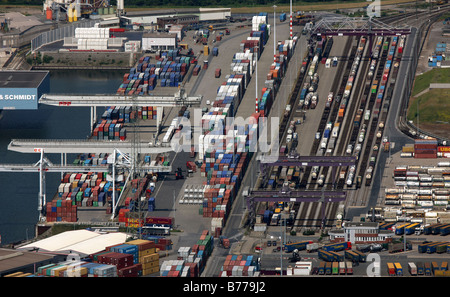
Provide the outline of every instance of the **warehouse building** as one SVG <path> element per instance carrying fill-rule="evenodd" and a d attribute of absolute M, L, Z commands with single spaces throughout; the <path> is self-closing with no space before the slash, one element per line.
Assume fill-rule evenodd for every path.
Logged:
<path fill-rule="evenodd" d="M 231 17 L 231 8 L 184 8 L 182 9 L 168 9 L 160 10 L 138 11 L 131 11 L 126 13 L 126 15 L 121 17 L 122 19 L 126 20 L 131 24 L 139 24 L 143 25 L 148 24 L 157 24 L 159 18 L 172 17 L 196 16 L 199 22 L 207 22 L 222 21 L 226 20 Z"/>
<path fill-rule="evenodd" d="M 145 33 L 142 37 L 142 41 L 141 45 L 143 51 L 156 50 L 167 50 L 174 49 L 178 47 L 177 36 L 177 34 L 170 34 L 150 33 Z"/>
<path fill-rule="evenodd" d="M 63 255 L 76 254 L 80 256 L 81 258 L 104 250 L 108 246 L 109 246 L 125 243 L 128 237 L 126 233 L 116 232 L 105 233 L 86 230 L 75 230 L 73 231 L 67 231 L 41 240 L 30 243 L 19 248 L 16 250 L 25 252 L 28 251 L 35 251 L 48 254 L 56 254 Z"/>
<path fill-rule="evenodd" d="M 0 74 L 0 82 L 1 86 L 0 91 L 0 110 L 4 109 L 7 110 L 17 110 L 21 109 L 26 110 L 36 110 L 38 107 L 38 102 L 42 94 L 50 92 L 49 91 L 50 84 L 48 71 L 23 71 L 20 70 L 16 71 L 2 71 Z"/>
<path fill-rule="evenodd" d="M 349 241 L 353 244 L 383 243 L 387 243 L 391 241 L 394 235 L 394 232 L 390 230 L 379 230 L 379 223 L 373 222 L 345 222 L 342 229 L 329 230 L 330 242 L 345 242 Z"/>
<path fill-rule="evenodd" d="M 39 253 L 32 251 L 19 251 L 12 249 L 0 248 L 0 278 L 10 274 L 18 272 L 29 273 L 34 273 L 36 268 L 37 267 L 53 263 L 57 260 L 58 257 L 54 255 Z"/>
<path fill-rule="evenodd" d="M 180 15 L 182 16 L 165 17 L 157 18 L 157 22 L 158 28 L 164 30 L 173 25 L 184 25 L 197 24 L 199 21 L 199 16 L 195 15 Z"/>

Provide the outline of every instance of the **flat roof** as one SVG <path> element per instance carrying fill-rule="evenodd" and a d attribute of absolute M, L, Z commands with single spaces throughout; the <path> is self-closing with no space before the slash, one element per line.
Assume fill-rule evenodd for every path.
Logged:
<path fill-rule="evenodd" d="M 144 33 L 142 36 L 142 38 L 177 38 L 177 34 L 173 33 L 166 33 L 162 34 L 156 33 Z"/>
<path fill-rule="evenodd" d="M 198 18 L 200 16 L 196 15 L 188 14 L 187 15 L 181 14 L 183 15 L 169 16 L 163 17 L 159 17 L 158 20 L 175 20 L 181 18 L 194 17 Z"/>
<path fill-rule="evenodd" d="M 373 228 L 378 227 L 378 223 L 376 222 L 346 222 L 344 227 L 348 228 L 349 227 L 369 227 Z"/>
<path fill-rule="evenodd" d="M 18 249 L 22 251 L 37 249 L 40 251 L 60 253 L 69 253 L 74 252 L 83 255 L 89 255 L 103 250 L 108 246 L 124 243 L 126 241 L 127 237 L 126 233 L 119 232 L 101 233 L 85 230 L 75 230 L 73 231 L 68 231 L 22 246 Z"/>
<path fill-rule="evenodd" d="M 55 257 L 52 255 L 48 255 L 40 253 L 23 251 L 19 251 L 11 249 L 0 248 L 0 273 L 5 272 L 12 271 L 12 270 L 20 268 L 37 263 L 50 260 Z"/>
<path fill-rule="evenodd" d="M 158 15 L 177 14 L 188 14 L 205 13 L 226 12 L 230 12 L 232 8 L 181 8 L 177 9 L 173 9 L 155 10 L 146 10 L 132 11 L 128 12 L 127 10 L 125 17 L 144 16 Z"/>
<path fill-rule="evenodd" d="M 47 71 L 24 71 L 18 70 L 16 71 L 0 71 L 0 88 L 38 88 L 49 72 Z"/>

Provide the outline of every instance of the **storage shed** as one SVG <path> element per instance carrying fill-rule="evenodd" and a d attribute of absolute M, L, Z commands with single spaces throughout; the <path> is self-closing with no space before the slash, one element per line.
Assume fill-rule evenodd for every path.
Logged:
<path fill-rule="evenodd" d="M 142 49 L 143 51 L 152 50 L 168 50 L 177 48 L 177 34 L 166 34 L 150 33 L 146 33 L 148 34 L 143 34 L 142 39 Z"/>

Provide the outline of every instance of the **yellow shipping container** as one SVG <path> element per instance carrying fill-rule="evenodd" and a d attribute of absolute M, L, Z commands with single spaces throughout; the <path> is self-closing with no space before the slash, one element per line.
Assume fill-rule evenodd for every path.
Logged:
<path fill-rule="evenodd" d="M 154 253 L 154 254 L 147 255 L 141 258 L 142 262 L 141 260 L 140 263 L 146 263 L 155 261 L 159 261 L 159 255 L 158 253 Z"/>
<path fill-rule="evenodd" d="M 139 257 L 143 257 L 148 255 L 155 254 L 156 252 L 156 248 L 149 248 L 151 249 L 144 250 L 139 252 Z"/>
<path fill-rule="evenodd" d="M 4 276 L 5 277 L 18 277 L 22 275 L 23 274 L 25 273 L 21 272 L 14 272 L 16 273 L 12 273 Z"/>
<path fill-rule="evenodd" d="M 151 268 L 158 266 L 159 266 L 159 261 L 152 261 L 154 262 L 141 263 L 142 269 L 146 269 Z"/>
<path fill-rule="evenodd" d="M 152 241 L 140 239 L 136 239 L 134 240 L 125 242 L 128 244 L 135 245 L 146 244 Z"/>
<path fill-rule="evenodd" d="M 405 153 L 414 153 L 414 147 L 412 146 L 403 146 L 402 148 L 402 152 Z"/>
<path fill-rule="evenodd" d="M 156 266 L 156 267 L 144 269 L 142 270 L 142 274 L 143 276 L 148 275 L 153 273 L 157 273 L 161 270 L 159 270 L 159 266 Z"/>
<path fill-rule="evenodd" d="M 209 48 L 206 44 L 206 46 L 204 46 L 204 54 L 205 56 L 209 55 Z"/>
<path fill-rule="evenodd" d="M 67 270 L 68 267 L 67 266 L 64 266 L 56 268 L 51 271 L 51 275 L 54 277 L 61 277 L 65 276 L 63 274 L 65 270 Z"/>

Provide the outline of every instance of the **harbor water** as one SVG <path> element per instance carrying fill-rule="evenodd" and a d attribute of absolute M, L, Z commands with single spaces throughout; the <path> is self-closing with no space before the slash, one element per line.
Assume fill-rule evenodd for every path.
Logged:
<path fill-rule="evenodd" d="M 8 151 L 7 147 L 11 140 L 20 138 L 31 139 L 84 139 L 89 136 L 90 130 L 89 123 L 90 107 L 56 107 L 42 105 L 36 110 L 3 111 L 0 121 L 0 164 L 34 164 L 39 161 L 40 155 L 19 153 Z M 32 173 L 0 172 L 0 232 L 1 240 L 0 245 L 15 243 L 23 240 L 32 239 L 35 235 L 35 225 L 38 220 L 39 173 Z M 112 70 L 105 71 L 95 70 L 66 70 L 62 71 L 50 71 L 50 93 L 55 94 L 114 94 L 122 81 L 124 71 Z M 46 173 L 46 193 L 47 201 L 51 200 L 56 191 L 61 179 L 61 173 Z M 50 161 L 57 164 L 61 162 L 61 154 L 48 154 Z M 75 156 L 67 155 L 67 163 L 71 162 Z M 97 115 L 101 113 L 104 109 L 99 107 Z"/>

